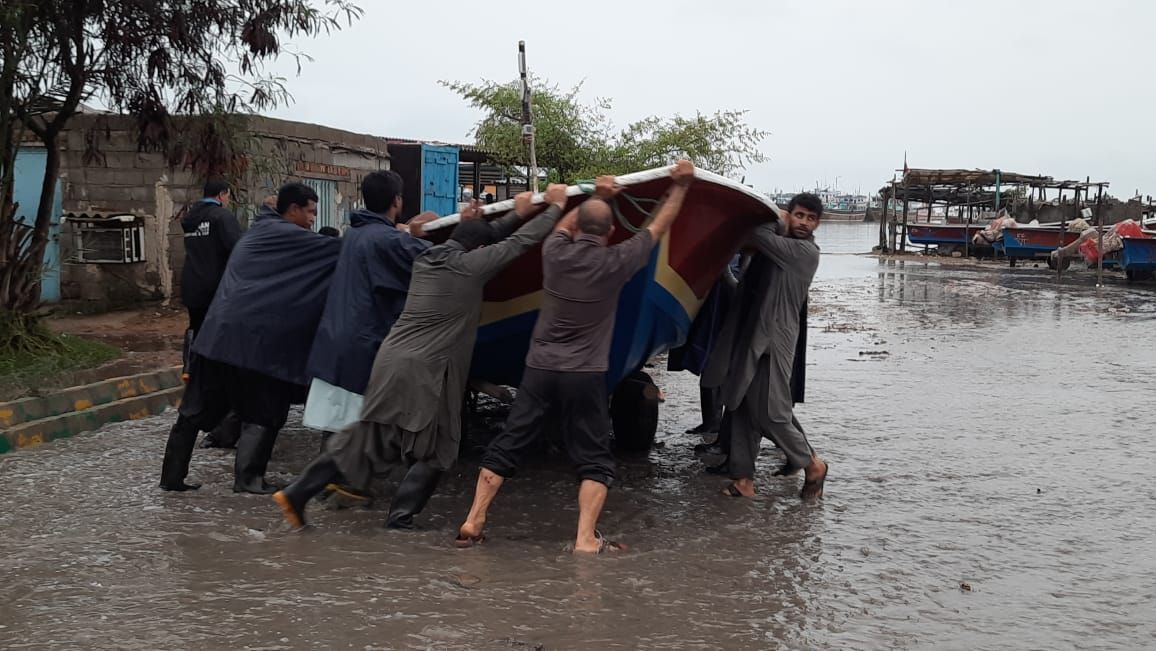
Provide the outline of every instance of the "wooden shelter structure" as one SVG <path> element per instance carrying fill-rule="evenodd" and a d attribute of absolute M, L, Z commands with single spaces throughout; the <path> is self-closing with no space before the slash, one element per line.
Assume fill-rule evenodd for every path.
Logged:
<path fill-rule="evenodd" d="M 1092 188 L 1096 188 L 1098 196 L 1094 202 L 1098 208 L 1106 182 L 1057 180 L 1049 176 L 1024 174 L 1000 170 L 932 169 L 908 168 L 906 164 L 901 178 L 894 178 L 879 191 L 883 213 L 880 223 L 879 249 L 884 252 L 906 251 L 906 227 L 911 217 L 910 212 L 912 204 L 921 204 L 927 208 L 926 220 L 930 223 L 936 206 L 942 206 L 944 222 L 970 224 L 982 219 L 983 212 L 1005 209 L 1018 220 L 1029 221 L 1039 218 L 1045 205 L 1058 207 L 1058 222 L 1076 218 L 1084 205 L 1090 201 Z M 1071 193 L 1071 205 L 1067 204 L 1066 193 Z"/>

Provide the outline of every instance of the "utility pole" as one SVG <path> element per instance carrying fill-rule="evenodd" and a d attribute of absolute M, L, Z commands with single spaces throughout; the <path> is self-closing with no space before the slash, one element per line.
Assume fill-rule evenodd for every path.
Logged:
<path fill-rule="evenodd" d="M 531 97 L 526 60 L 525 45 L 524 41 L 519 41 L 519 67 L 522 89 L 522 134 L 524 143 L 528 146 L 529 154 L 529 166 L 527 184 L 527 188 L 534 192 L 538 192 L 538 171 L 535 146 L 535 131 L 531 107 Z"/>

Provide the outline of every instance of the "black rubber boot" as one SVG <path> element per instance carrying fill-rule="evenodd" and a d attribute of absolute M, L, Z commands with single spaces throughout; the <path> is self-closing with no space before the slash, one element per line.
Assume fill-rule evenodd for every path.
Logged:
<path fill-rule="evenodd" d="M 201 446 L 203 448 L 234 449 L 240 437 L 242 424 L 240 417 L 234 412 L 230 412 L 214 429 L 205 436 Z"/>
<path fill-rule="evenodd" d="M 281 507 L 289 524 L 296 529 L 306 525 L 305 515 L 306 505 L 310 499 L 322 492 L 329 483 L 340 479 L 341 474 L 336 463 L 330 455 L 323 453 L 314 459 L 294 482 L 274 494 L 273 498 Z"/>
<path fill-rule="evenodd" d="M 277 491 L 277 487 L 266 482 L 264 476 L 278 434 L 278 430 L 244 422 L 241 431 L 241 435 L 237 445 L 235 460 L 235 471 L 234 492 L 245 492 L 257 494 L 271 494 Z"/>
<path fill-rule="evenodd" d="M 419 462 L 411 467 L 401 482 L 393 499 L 386 523 L 386 528 L 397 529 L 414 529 L 413 517 L 423 510 L 436 488 L 443 473 L 423 462 Z"/>
<path fill-rule="evenodd" d="M 167 491 L 180 491 L 195 490 L 199 488 L 201 484 L 192 484 L 185 481 L 199 429 L 194 423 L 182 416 L 178 416 L 177 420 L 170 432 L 166 446 L 160 483 L 160 488 Z"/>
<path fill-rule="evenodd" d="M 709 389 L 705 388 L 700 388 L 700 401 L 704 427 L 703 431 L 708 433 L 719 432 L 723 416 L 723 407 L 721 403 L 721 390 L 716 388 Z"/>
<path fill-rule="evenodd" d="M 195 331 L 191 328 L 186 330 L 184 337 L 182 348 L 182 372 L 181 374 L 182 380 L 187 381 L 189 376 L 189 364 L 192 344 L 194 339 Z"/>
<path fill-rule="evenodd" d="M 700 388 L 700 410 L 703 419 L 701 424 L 688 430 L 687 433 L 694 434 L 705 434 L 718 432 L 722 417 L 722 409 L 719 389 Z"/>

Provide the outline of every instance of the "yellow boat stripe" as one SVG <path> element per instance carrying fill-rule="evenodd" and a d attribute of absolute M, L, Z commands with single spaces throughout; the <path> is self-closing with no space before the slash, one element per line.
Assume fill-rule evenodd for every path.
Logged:
<path fill-rule="evenodd" d="M 544 290 L 540 290 L 502 302 L 483 302 L 480 325 L 484 326 L 539 309 L 544 295 Z"/>

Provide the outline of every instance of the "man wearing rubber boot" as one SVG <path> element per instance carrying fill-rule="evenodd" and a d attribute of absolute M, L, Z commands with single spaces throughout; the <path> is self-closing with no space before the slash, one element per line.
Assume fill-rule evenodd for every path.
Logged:
<path fill-rule="evenodd" d="M 828 468 L 810 445 L 793 412 L 792 378 L 800 339 L 800 319 L 819 260 L 819 250 L 812 237 L 824 211 L 820 199 L 809 193 L 795 196 L 777 222 L 757 227 L 748 244 L 756 253 L 742 279 L 738 293 L 703 377 L 703 385 L 720 388 L 726 411 L 724 428 L 730 437 L 728 468 L 733 481 L 724 490 L 725 496 L 750 497 L 755 494 L 754 480 L 755 462 L 763 436 L 770 438 L 786 455 L 787 467 L 776 474 L 793 474 L 802 469 L 806 476 L 801 495 L 803 499 L 821 498 Z"/>
<path fill-rule="evenodd" d="M 223 275 L 229 256 L 242 235 L 238 220 L 228 208 L 231 197 L 229 184 L 219 179 L 211 179 L 205 184 L 203 198 L 189 208 L 181 219 L 185 256 L 181 279 L 181 299 L 188 312 L 189 324 L 185 342 L 185 361 L 187 366 L 188 348 L 203 324 L 214 295 Z"/>
<path fill-rule="evenodd" d="M 308 500 L 337 478 L 364 490 L 374 476 L 399 465 L 409 466 L 392 501 L 386 527 L 405 530 L 413 527 L 413 517 L 423 510 L 445 470 L 457 459 L 461 435 L 460 413 L 480 317 L 484 285 L 509 264 L 542 241 L 556 223 L 567 200 L 567 186 L 551 184 L 545 195 L 546 210 L 520 228 L 521 222 L 539 212 L 529 192 L 517 196 L 512 213 L 491 223 L 478 219 L 464 219 L 455 228 L 448 243 L 432 247 L 415 260 L 406 307 L 377 352 L 359 421 L 329 438 L 326 451 L 316 458 L 295 482 L 273 496 L 292 527 L 305 525 L 305 507 Z"/>
<path fill-rule="evenodd" d="M 231 411 L 213 430 L 207 433 L 202 442 L 201 448 L 235 449 L 237 443 L 240 438 L 242 425 L 241 419 L 236 413 Z M 255 223 L 268 219 L 282 219 L 276 211 L 277 201 L 277 194 L 265 196 L 251 223 Z"/>
<path fill-rule="evenodd" d="M 473 504 L 454 544 L 466 549 L 482 540 L 488 509 L 505 479 L 513 476 L 523 456 L 540 435 L 545 419 L 555 411 L 563 428 L 564 446 L 579 475 L 579 518 L 574 552 L 595 553 L 623 548 L 604 539 L 597 530 L 597 522 L 615 473 L 615 461 L 611 450 L 606 375 L 618 301 L 622 287 L 649 262 L 653 250 L 680 213 L 685 193 L 695 174 L 690 161 L 679 161 L 671 173 L 672 187 L 647 226 L 624 242 L 608 247 L 613 230 L 613 194 L 594 197 L 581 204 L 575 216 L 568 215 L 543 245 L 543 302 L 534 330 L 520 388 L 503 430 L 489 445 L 482 461 Z"/>
<path fill-rule="evenodd" d="M 187 382 L 191 347 L 196 334 L 201 328 L 232 251 L 242 234 L 238 220 L 230 210 L 231 193 L 228 183 L 220 179 L 210 179 L 205 185 L 202 199 L 190 207 L 181 219 L 185 256 L 181 280 L 181 299 L 189 314 L 189 325 L 185 334 L 182 351 L 182 376 Z M 215 431 L 206 436 L 205 447 L 233 447 L 235 438 L 224 445 L 218 445 Z M 237 428 L 228 428 L 229 418 L 221 425 L 221 438 L 226 439 L 229 432 Z"/>
<path fill-rule="evenodd" d="M 184 482 L 198 429 L 212 430 L 232 408 L 244 423 L 235 458 L 234 492 L 272 493 L 275 489 L 263 478 L 279 429 L 283 426 L 291 403 L 302 401 L 308 380 L 304 369 L 340 248 L 340 240 L 311 232 L 316 213 L 317 193 L 301 183 L 289 183 L 278 192 L 277 217 L 256 222 L 236 246 L 192 351 L 189 382 L 182 398 L 178 419 L 168 437 L 160 485 L 163 490 L 182 491 L 199 487 Z"/>

